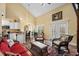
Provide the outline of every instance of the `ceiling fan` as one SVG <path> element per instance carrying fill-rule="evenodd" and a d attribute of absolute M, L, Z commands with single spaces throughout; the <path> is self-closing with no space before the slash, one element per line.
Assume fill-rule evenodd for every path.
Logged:
<path fill-rule="evenodd" d="M 41 6 L 50 5 L 53 3 L 40 3 Z M 31 4 L 28 4 L 29 7 Z"/>
<path fill-rule="evenodd" d="M 51 5 L 51 3 L 43 3 L 40 5 L 44 6 L 46 4 Z"/>

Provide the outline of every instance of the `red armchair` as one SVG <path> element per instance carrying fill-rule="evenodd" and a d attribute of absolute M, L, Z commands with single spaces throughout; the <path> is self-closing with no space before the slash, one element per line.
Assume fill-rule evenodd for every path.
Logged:
<path fill-rule="evenodd" d="M 9 55 L 12 56 L 20 56 L 18 55 L 25 56 L 32 56 L 31 52 L 26 48 L 25 49 L 24 45 L 18 42 L 15 42 L 13 46 L 11 47 L 9 47 L 9 45 L 7 41 L 6 40 L 2 40 L 4 41 L 0 42 L 0 49 L 2 53 L 6 56 L 8 55 L 9 57 Z"/>
<path fill-rule="evenodd" d="M 26 48 L 25 48 L 23 44 L 19 43 L 15 43 L 10 49 L 11 49 L 11 52 L 16 53 L 18 53 L 22 56 L 32 56 L 31 52 Z"/>

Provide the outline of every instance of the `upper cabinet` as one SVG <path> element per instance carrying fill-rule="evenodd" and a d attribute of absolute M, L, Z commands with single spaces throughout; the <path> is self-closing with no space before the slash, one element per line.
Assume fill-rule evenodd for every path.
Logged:
<path fill-rule="evenodd" d="M 20 22 L 16 22 L 10 21 L 8 21 L 13 19 L 9 19 L 5 18 L 7 19 L 2 20 L 2 26 L 9 26 L 11 30 L 12 29 L 20 29 Z"/>
<path fill-rule="evenodd" d="M 11 22 L 10 25 L 10 29 L 20 29 L 19 26 L 20 25 L 19 22 Z"/>

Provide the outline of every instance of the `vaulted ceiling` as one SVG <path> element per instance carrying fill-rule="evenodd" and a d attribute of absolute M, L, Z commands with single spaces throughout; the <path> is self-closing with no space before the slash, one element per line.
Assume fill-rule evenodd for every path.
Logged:
<path fill-rule="evenodd" d="M 23 3 L 22 5 L 34 16 L 36 17 L 41 15 L 56 8 L 61 6 L 65 4 L 66 3 Z"/>
<path fill-rule="evenodd" d="M 6 17 L 9 18 L 13 19 L 22 18 L 26 17 L 28 15 L 25 13 L 29 13 L 26 11 L 29 11 L 33 16 L 37 17 L 42 15 L 58 7 L 60 7 L 64 5 L 65 4 L 67 3 L 20 3 L 14 4 L 16 3 L 11 3 L 9 4 L 10 3 L 6 4 Z"/>

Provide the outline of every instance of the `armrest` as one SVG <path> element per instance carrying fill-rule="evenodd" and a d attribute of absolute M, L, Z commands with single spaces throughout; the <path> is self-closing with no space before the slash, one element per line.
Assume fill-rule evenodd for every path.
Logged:
<path fill-rule="evenodd" d="M 19 56 L 19 54 L 17 54 L 10 52 L 6 52 L 5 54 L 9 56 Z"/>
<path fill-rule="evenodd" d="M 55 38 L 51 41 L 55 41 L 60 40 L 60 38 Z"/>
<path fill-rule="evenodd" d="M 65 46 L 69 44 L 67 43 L 69 42 L 64 41 L 60 42 L 61 47 L 62 46 Z"/>

